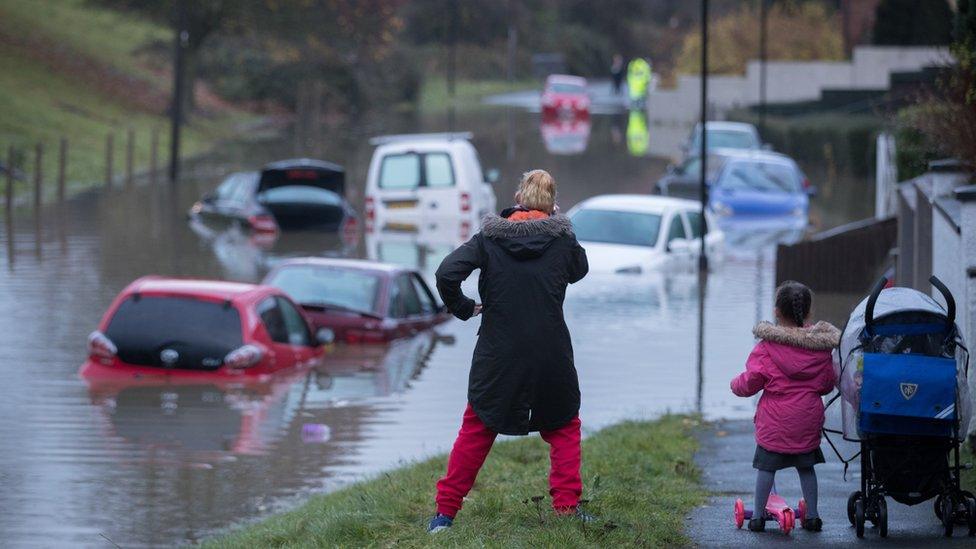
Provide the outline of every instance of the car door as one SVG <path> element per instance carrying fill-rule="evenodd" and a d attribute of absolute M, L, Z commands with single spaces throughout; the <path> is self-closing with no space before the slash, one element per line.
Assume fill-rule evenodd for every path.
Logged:
<path fill-rule="evenodd" d="M 421 312 L 417 319 L 417 328 L 420 330 L 425 330 L 434 326 L 437 322 L 440 309 L 429 288 L 417 273 L 410 273 L 409 279 L 418 298 Z"/>
<path fill-rule="evenodd" d="M 282 315 L 287 333 L 288 341 L 295 364 L 303 364 L 314 358 L 318 353 L 318 345 L 306 319 L 295 305 L 288 299 L 278 295 L 275 299 Z"/>
<path fill-rule="evenodd" d="M 459 183 L 463 173 L 450 152 L 445 150 L 436 150 L 426 152 L 420 155 L 421 160 L 422 182 L 419 191 L 420 207 L 423 213 L 423 221 L 426 227 L 432 230 L 438 226 L 463 216 L 470 216 L 471 209 L 475 207 L 479 197 L 473 196 L 470 189 Z"/>
<path fill-rule="evenodd" d="M 688 234 L 683 217 L 680 211 L 674 209 L 668 222 L 668 230 L 665 250 L 669 255 L 672 264 L 683 265 L 689 263 L 690 258 L 693 257 L 688 239 Z"/>
<path fill-rule="evenodd" d="M 269 350 L 272 356 L 270 367 L 275 370 L 286 368 L 296 364 L 296 358 L 289 330 L 288 322 L 276 296 L 271 296 L 261 301 L 257 306 L 256 310 L 269 336 L 271 342 Z"/>

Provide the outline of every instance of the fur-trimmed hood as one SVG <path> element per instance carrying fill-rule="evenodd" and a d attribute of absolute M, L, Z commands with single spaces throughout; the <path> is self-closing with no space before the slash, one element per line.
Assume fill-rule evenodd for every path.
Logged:
<path fill-rule="evenodd" d="M 753 334 L 759 339 L 809 350 L 831 350 L 839 344 L 840 330 L 828 322 L 820 321 L 810 326 L 800 327 L 786 327 L 763 321 L 756 325 L 753 330 Z"/>
<path fill-rule="evenodd" d="M 541 219 L 532 219 L 521 221 L 511 221 L 504 217 L 490 213 L 482 219 L 482 227 L 481 231 L 484 236 L 495 239 L 500 238 L 514 238 L 530 236 L 543 236 L 556 237 L 566 234 L 572 233 L 572 223 L 566 215 L 558 214 Z"/>
<path fill-rule="evenodd" d="M 766 322 L 760 322 L 753 330 L 755 336 L 760 339 L 770 360 L 789 378 L 799 380 L 811 379 L 819 375 L 824 363 L 830 364 L 830 351 L 839 344 L 840 331 L 829 323 L 821 321 L 811 326 L 801 327 L 785 327 Z"/>
<path fill-rule="evenodd" d="M 489 215 L 483 219 L 481 232 L 482 236 L 492 241 L 516 259 L 523 260 L 536 258 L 542 256 L 555 240 L 568 234 L 572 234 L 572 223 L 566 216 L 557 214 L 539 219 L 529 219 L 514 221 L 498 215 Z"/>

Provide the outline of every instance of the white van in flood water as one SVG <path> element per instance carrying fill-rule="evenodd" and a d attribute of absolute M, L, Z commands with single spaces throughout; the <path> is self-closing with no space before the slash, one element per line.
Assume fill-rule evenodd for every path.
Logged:
<path fill-rule="evenodd" d="M 470 144 L 471 133 L 441 133 L 385 136 L 374 138 L 369 142 L 377 146 L 372 158 L 367 176 L 365 206 L 368 230 L 418 231 L 422 225 L 456 222 L 472 233 L 478 230 L 481 217 L 496 210 L 496 198 L 489 181 L 497 179 L 497 170 L 492 170 L 488 176 L 484 173 L 476 149 Z"/>

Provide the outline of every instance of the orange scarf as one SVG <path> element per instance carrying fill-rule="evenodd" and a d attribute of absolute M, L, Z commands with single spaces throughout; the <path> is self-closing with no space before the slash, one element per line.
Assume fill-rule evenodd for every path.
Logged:
<path fill-rule="evenodd" d="M 520 210 L 511 214 L 507 219 L 514 222 L 544 219 L 550 217 L 545 213 L 538 210 Z"/>

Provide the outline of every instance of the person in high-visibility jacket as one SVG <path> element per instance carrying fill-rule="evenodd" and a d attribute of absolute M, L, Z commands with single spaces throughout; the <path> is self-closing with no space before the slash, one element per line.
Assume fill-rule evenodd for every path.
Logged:
<path fill-rule="evenodd" d="M 650 64 L 643 58 L 638 57 L 631 60 L 628 65 L 627 76 L 627 82 L 630 102 L 642 102 L 646 97 L 651 80 L 652 73 Z"/>

